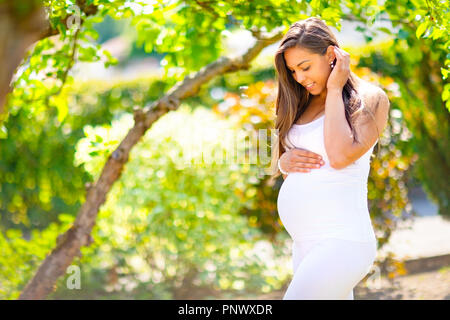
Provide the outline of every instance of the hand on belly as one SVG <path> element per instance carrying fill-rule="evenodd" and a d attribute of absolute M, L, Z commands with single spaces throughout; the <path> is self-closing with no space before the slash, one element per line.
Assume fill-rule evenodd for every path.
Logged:
<path fill-rule="evenodd" d="M 287 151 L 281 155 L 280 160 L 280 165 L 283 170 L 289 173 L 294 172 L 309 172 L 313 169 L 320 169 L 325 163 L 322 158 L 322 156 L 318 154 L 308 150 L 300 148 L 294 148 Z"/>

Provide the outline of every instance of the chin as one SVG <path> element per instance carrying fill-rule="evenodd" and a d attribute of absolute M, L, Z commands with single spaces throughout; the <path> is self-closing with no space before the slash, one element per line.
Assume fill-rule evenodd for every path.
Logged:
<path fill-rule="evenodd" d="M 318 91 L 318 88 L 316 88 L 312 91 L 309 91 L 310 94 L 315 96 L 317 95 L 321 95 L 319 94 L 323 91 L 319 89 Z"/>
<path fill-rule="evenodd" d="M 317 93 L 315 89 L 314 91 L 310 91 L 310 94 L 315 95 L 317 95 Z"/>

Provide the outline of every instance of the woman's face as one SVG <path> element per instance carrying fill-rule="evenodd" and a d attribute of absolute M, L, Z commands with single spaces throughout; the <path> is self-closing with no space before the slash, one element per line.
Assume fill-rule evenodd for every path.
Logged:
<path fill-rule="evenodd" d="M 327 81 L 332 69 L 331 68 L 330 63 L 334 60 L 335 56 L 332 46 L 329 46 L 325 55 L 323 55 L 312 53 L 309 50 L 297 47 L 289 48 L 285 50 L 284 55 L 287 67 L 293 77 L 297 82 L 308 90 L 311 95 L 319 95 L 326 87 Z"/>

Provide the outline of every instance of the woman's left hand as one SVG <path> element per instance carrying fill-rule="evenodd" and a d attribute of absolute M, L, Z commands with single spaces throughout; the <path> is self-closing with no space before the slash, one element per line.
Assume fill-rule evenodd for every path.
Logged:
<path fill-rule="evenodd" d="M 337 62 L 330 74 L 327 83 L 327 90 L 334 89 L 342 89 L 346 83 L 349 77 L 350 73 L 350 55 L 345 51 L 335 46 L 333 46 Z"/>

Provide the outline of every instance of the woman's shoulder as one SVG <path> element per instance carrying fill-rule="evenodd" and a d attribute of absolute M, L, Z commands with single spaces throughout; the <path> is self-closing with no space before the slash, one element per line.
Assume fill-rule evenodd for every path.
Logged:
<path fill-rule="evenodd" d="M 365 116 L 361 117 L 357 117 L 359 123 L 365 124 L 367 119 L 371 118 L 377 122 L 377 128 L 384 128 L 386 124 L 388 118 L 390 106 L 390 102 L 388 97 L 386 93 L 382 88 L 377 85 L 364 80 L 362 80 L 357 88 L 357 90 L 362 100 L 363 104 L 360 109 Z"/>

